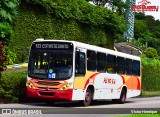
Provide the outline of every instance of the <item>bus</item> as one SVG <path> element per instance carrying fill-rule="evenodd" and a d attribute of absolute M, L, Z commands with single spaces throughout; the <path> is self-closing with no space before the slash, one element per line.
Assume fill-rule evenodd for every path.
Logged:
<path fill-rule="evenodd" d="M 52 102 L 53 103 L 59 101 L 78 101 L 85 106 L 89 106 L 93 102 L 99 100 L 111 100 L 118 103 L 123 104 L 127 98 L 135 97 L 140 95 L 141 91 L 141 75 L 142 77 L 141 68 L 141 62 L 140 57 L 120 52 L 79 42 L 74 41 L 58 40 L 51 40 L 37 39 L 32 42 L 29 57 L 28 70 L 26 86 L 26 97 L 31 98 L 41 99 L 45 100 L 48 104 Z"/>

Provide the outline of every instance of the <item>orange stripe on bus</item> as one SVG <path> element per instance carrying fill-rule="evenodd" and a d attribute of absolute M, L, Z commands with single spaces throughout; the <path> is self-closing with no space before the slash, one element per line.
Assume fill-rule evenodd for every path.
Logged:
<path fill-rule="evenodd" d="M 99 73 L 100 75 L 99 71 L 98 73 L 96 73 L 90 76 L 86 82 L 84 88 L 85 89 L 87 85 L 88 85 L 90 80 L 93 80 L 94 83 L 94 79 Z"/>

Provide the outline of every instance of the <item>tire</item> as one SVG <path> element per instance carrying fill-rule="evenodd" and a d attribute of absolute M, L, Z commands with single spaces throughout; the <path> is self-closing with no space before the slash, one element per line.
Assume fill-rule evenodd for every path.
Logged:
<path fill-rule="evenodd" d="M 85 99 L 81 102 L 83 106 L 89 106 L 91 104 L 92 100 L 92 93 L 90 89 L 87 89 L 85 96 Z"/>
<path fill-rule="evenodd" d="M 126 91 L 123 89 L 121 93 L 120 98 L 118 101 L 119 104 L 124 104 L 126 99 Z"/>

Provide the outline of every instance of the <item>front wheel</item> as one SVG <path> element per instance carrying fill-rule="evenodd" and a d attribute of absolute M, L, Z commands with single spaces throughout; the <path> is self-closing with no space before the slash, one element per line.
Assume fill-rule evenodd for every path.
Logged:
<path fill-rule="evenodd" d="M 85 99 L 81 102 L 83 106 L 89 106 L 91 104 L 92 98 L 92 93 L 90 89 L 87 89 L 85 96 Z"/>

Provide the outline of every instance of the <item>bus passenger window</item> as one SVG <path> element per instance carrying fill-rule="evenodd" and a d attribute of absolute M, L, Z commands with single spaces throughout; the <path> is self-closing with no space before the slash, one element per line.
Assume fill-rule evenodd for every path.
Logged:
<path fill-rule="evenodd" d="M 132 60 L 130 59 L 126 59 L 126 74 L 128 75 L 132 75 Z"/>
<path fill-rule="evenodd" d="M 116 73 L 116 56 L 112 55 L 107 55 L 107 72 L 110 73 Z"/>
<path fill-rule="evenodd" d="M 133 69 L 132 73 L 133 71 L 133 75 L 140 76 L 140 62 L 135 60 L 133 62 L 133 66 L 132 71 Z"/>
<path fill-rule="evenodd" d="M 117 73 L 121 74 L 125 74 L 125 59 L 122 57 L 117 57 Z"/>
<path fill-rule="evenodd" d="M 81 52 L 76 52 L 75 65 L 75 72 L 76 76 L 81 75 L 79 76 L 83 75 L 84 76 L 86 72 L 86 69 L 85 65 L 86 67 L 85 60 L 85 53 Z"/>
<path fill-rule="evenodd" d="M 87 50 L 87 70 L 91 71 L 95 71 L 96 69 L 96 60 L 97 56 L 96 58 L 96 52 L 94 51 Z"/>
<path fill-rule="evenodd" d="M 98 52 L 97 53 L 97 71 L 100 72 L 106 72 L 106 54 Z"/>

